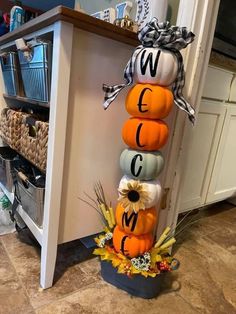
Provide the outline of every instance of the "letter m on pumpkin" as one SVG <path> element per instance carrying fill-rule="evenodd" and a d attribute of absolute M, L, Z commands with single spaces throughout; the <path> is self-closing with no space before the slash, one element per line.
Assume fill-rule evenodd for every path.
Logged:
<path fill-rule="evenodd" d="M 131 225 L 131 232 L 133 232 L 136 226 L 138 217 L 138 214 L 137 214 L 133 212 L 129 215 L 129 212 L 124 212 L 122 216 L 122 225 L 124 229 L 125 226 L 130 228 Z"/>

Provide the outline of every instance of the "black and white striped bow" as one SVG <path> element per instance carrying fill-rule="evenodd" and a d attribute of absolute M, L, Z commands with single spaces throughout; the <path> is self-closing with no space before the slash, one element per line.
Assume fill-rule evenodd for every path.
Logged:
<path fill-rule="evenodd" d="M 158 23 L 158 19 L 154 18 L 148 23 L 147 23 L 139 33 L 138 35 L 141 45 L 136 48 L 124 71 L 124 77 L 125 83 L 119 85 L 109 86 L 105 84 L 103 86 L 103 90 L 105 93 L 103 108 L 106 110 L 115 99 L 123 88 L 132 85 L 135 66 L 135 62 L 139 54 L 147 47 L 159 48 L 168 50 L 174 53 L 178 62 L 178 72 L 177 77 L 172 87 L 175 103 L 179 108 L 187 113 L 191 122 L 194 123 L 195 117 L 195 112 L 191 105 L 183 98 L 182 92 L 185 82 L 185 75 L 182 54 L 181 56 L 180 50 L 184 48 L 193 41 L 195 36 L 192 32 L 188 32 L 185 27 L 170 26 L 168 22 Z"/>

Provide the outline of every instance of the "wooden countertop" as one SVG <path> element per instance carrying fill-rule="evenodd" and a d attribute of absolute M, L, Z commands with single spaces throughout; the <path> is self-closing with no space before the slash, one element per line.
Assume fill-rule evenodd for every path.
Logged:
<path fill-rule="evenodd" d="M 72 24 L 76 27 L 89 32 L 121 42 L 135 46 L 139 45 L 139 42 L 137 38 L 137 34 L 133 32 L 120 28 L 112 24 L 95 18 L 83 13 L 62 6 L 58 6 L 53 9 L 28 22 L 15 30 L 0 37 L 0 45 L 4 44 L 19 38 L 23 37 L 27 34 L 29 34 L 52 24 L 57 21 L 63 21 L 68 22 Z"/>
<path fill-rule="evenodd" d="M 225 56 L 214 51 L 211 52 L 210 60 L 210 64 L 233 72 L 236 72 L 236 60 Z"/>

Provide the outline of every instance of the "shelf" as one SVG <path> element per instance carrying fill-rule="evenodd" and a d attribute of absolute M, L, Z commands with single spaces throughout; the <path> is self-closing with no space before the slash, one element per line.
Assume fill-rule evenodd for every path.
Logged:
<path fill-rule="evenodd" d="M 20 205 L 19 205 L 17 209 L 17 211 L 25 223 L 28 227 L 39 243 L 41 245 L 42 245 L 42 241 L 43 229 L 38 227 L 28 215 Z M 8 198 L 13 205 L 14 197 L 14 193 L 10 193 L 2 183 L 0 181 L 0 187 L 5 194 Z"/>
<path fill-rule="evenodd" d="M 44 108 L 48 108 L 50 107 L 50 103 L 42 102 L 30 99 L 25 97 L 17 96 L 12 96 L 5 94 L 3 94 L 4 97 L 6 101 L 11 100 L 12 102 L 12 100 L 19 103 L 20 102 L 22 104 L 27 104 L 39 106 Z"/>
<path fill-rule="evenodd" d="M 22 207 L 23 206 L 18 206 L 17 211 L 21 217 L 32 233 L 39 243 L 41 246 L 42 244 L 43 229 L 38 227 L 34 222 L 28 215 L 24 210 Z"/>
<path fill-rule="evenodd" d="M 4 185 L 0 182 L 0 187 L 4 193 L 8 198 L 13 205 L 14 197 L 14 193 L 9 192 Z"/>

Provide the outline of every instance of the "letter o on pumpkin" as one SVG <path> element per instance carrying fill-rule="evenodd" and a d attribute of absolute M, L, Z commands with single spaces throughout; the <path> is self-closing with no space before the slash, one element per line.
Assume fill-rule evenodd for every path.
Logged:
<path fill-rule="evenodd" d="M 129 114 L 134 117 L 153 119 L 162 119 L 166 118 L 169 114 L 173 106 L 173 102 L 174 100 L 172 92 L 168 88 L 164 87 L 147 84 L 136 84 L 129 92 L 126 99 L 126 109 Z"/>
<path fill-rule="evenodd" d="M 124 174 L 134 179 L 139 180 L 152 180 L 158 177 L 164 167 L 164 157 L 160 151 L 152 152 L 148 152 L 140 151 L 129 149 L 125 149 L 122 153 L 120 157 L 120 166 Z"/>
<path fill-rule="evenodd" d="M 168 139 L 169 131 L 167 124 L 163 121 L 159 120 L 154 120 L 135 118 L 131 118 L 126 121 L 123 127 L 122 132 L 122 137 L 124 141 L 130 148 L 139 150 L 150 151 L 154 151 L 158 150 L 165 145 Z"/>
<path fill-rule="evenodd" d="M 132 234 L 128 234 L 123 231 L 117 226 L 116 226 L 113 232 L 113 244 L 116 251 L 123 254 L 128 257 L 133 258 L 143 254 L 151 249 L 154 240 L 152 234 L 150 233 L 144 235 L 138 236 L 136 236 Z"/>

